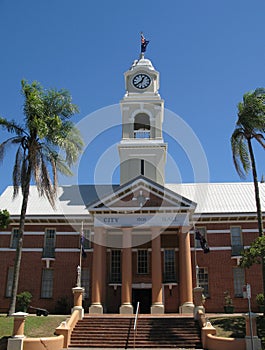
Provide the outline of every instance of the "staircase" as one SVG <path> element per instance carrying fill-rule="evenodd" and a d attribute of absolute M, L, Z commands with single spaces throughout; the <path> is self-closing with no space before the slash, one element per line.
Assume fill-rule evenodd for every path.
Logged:
<path fill-rule="evenodd" d="M 124 317 L 116 315 L 112 317 L 108 316 L 87 316 L 78 322 L 72 333 L 69 348 L 83 348 L 87 347 L 96 348 L 182 348 L 191 348 L 195 349 L 201 348 L 200 329 L 196 322 L 191 318 L 174 317 L 170 316 L 166 317 L 139 316 L 137 326 L 137 334 L 134 334 L 134 317 Z"/>

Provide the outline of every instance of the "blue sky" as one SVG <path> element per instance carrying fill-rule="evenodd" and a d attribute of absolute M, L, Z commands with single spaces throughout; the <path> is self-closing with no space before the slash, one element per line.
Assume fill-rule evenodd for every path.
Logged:
<path fill-rule="evenodd" d="M 165 102 L 165 107 L 176 114 L 191 128 L 198 138 L 205 154 L 209 168 L 209 178 L 211 182 L 232 182 L 240 180 L 233 166 L 229 140 L 236 123 L 237 104 L 245 92 L 264 86 L 265 56 L 264 28 L 265 18 L 265 2 L 261 0 L 164 0 L 136 0 L 132 1 L 116 0 L 79 0 L 75 1 L 65 0 L 46 1 L 26 0 L 0 0 L 0 115 L 10 119 L 23 120 L 22 106 L 23 100 L 20 91 L 20 81 L 24 78 L 30 81 L 37 80 L 46 88 L 65 88 L 69 90 L 75 103 L 79 106 L 80 113 L 73 118 L 76 123 L 88 118 L 88 128 L 93 128 L 93 116 L 94 112 L 119 103 L 125 93 L 123 74 L 139 56 L 140 40 L 140 30 L 150 41 L 146 55 L 160 73 L 160 93 Z M 82 183 L 92 183 L 95 179 L 95 168 L 101 155 L 121 139 L 120 127 L 114 127 L 90 143 L 86 149 L 78 170 L 78 181 Z M 199 180 L 194 175 L 194 170 L 185 149 L 164 136 L 169 145 L 169 152 L 176 162 L 179 174 L 167 168 L 167 182 L 193 182 Z M 0 191 L 12 183 L 11 166 L 14 160 L 12 151 L 6 155 L 6 160 L 0 168 Z M 118 181 L 118 169 L 110 178 L 107 166 L 101 172 L 100 182 Z M 259 177 L 265 173 L 264 156 L 260 150 L 256 149 Z M 72 179 L 61 179 L 61 183 L 71 183 Z M 0 141 L 6 138 L 1 129 Z"/>

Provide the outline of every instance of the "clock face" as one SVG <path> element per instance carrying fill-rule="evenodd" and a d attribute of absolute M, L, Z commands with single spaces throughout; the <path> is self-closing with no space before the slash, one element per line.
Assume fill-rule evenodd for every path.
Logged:
<path fill-rule="evenodd" d="M 132 84 L 137 88 L 140 89 L 144 89 L 148 87 L 151 83 L 151 79 L 148 75 L 143 73 L 138 73 L 140 74 L 135 75 L 132 80 Z"/>

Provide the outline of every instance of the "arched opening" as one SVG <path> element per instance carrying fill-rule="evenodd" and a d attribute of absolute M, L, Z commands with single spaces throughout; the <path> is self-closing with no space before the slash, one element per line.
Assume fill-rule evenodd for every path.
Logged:
<path fill-rule="evenodd" d="M 150 119 L 148 115 L 143 113 L 142 113 L 135 116 L 134 125 L 134 138 L 141 139 L 149 139 L 150 137 Z"/>

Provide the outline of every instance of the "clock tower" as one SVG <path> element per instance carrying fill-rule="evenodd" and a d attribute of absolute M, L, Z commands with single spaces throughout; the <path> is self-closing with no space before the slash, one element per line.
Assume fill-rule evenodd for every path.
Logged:
<path fill-rule="evenodd" d="M 122 116 L 122 139 L 118 146 L 120 159 L 120 183 L 121 185 L 135 178 L 140 175 L 142 175 L 159 184 L 164 185 L 165 177 L 165 168 L 167 145 L 163 142 L 162 127 L 164 112 L 164 103 L 159 94 L 159 73 L 154 68 L 150 60 L 145 58 L 142 52 L 138 61 L 136 60 L 125 74 L 125 84 L 126 92 L 120 103 Z"/>

